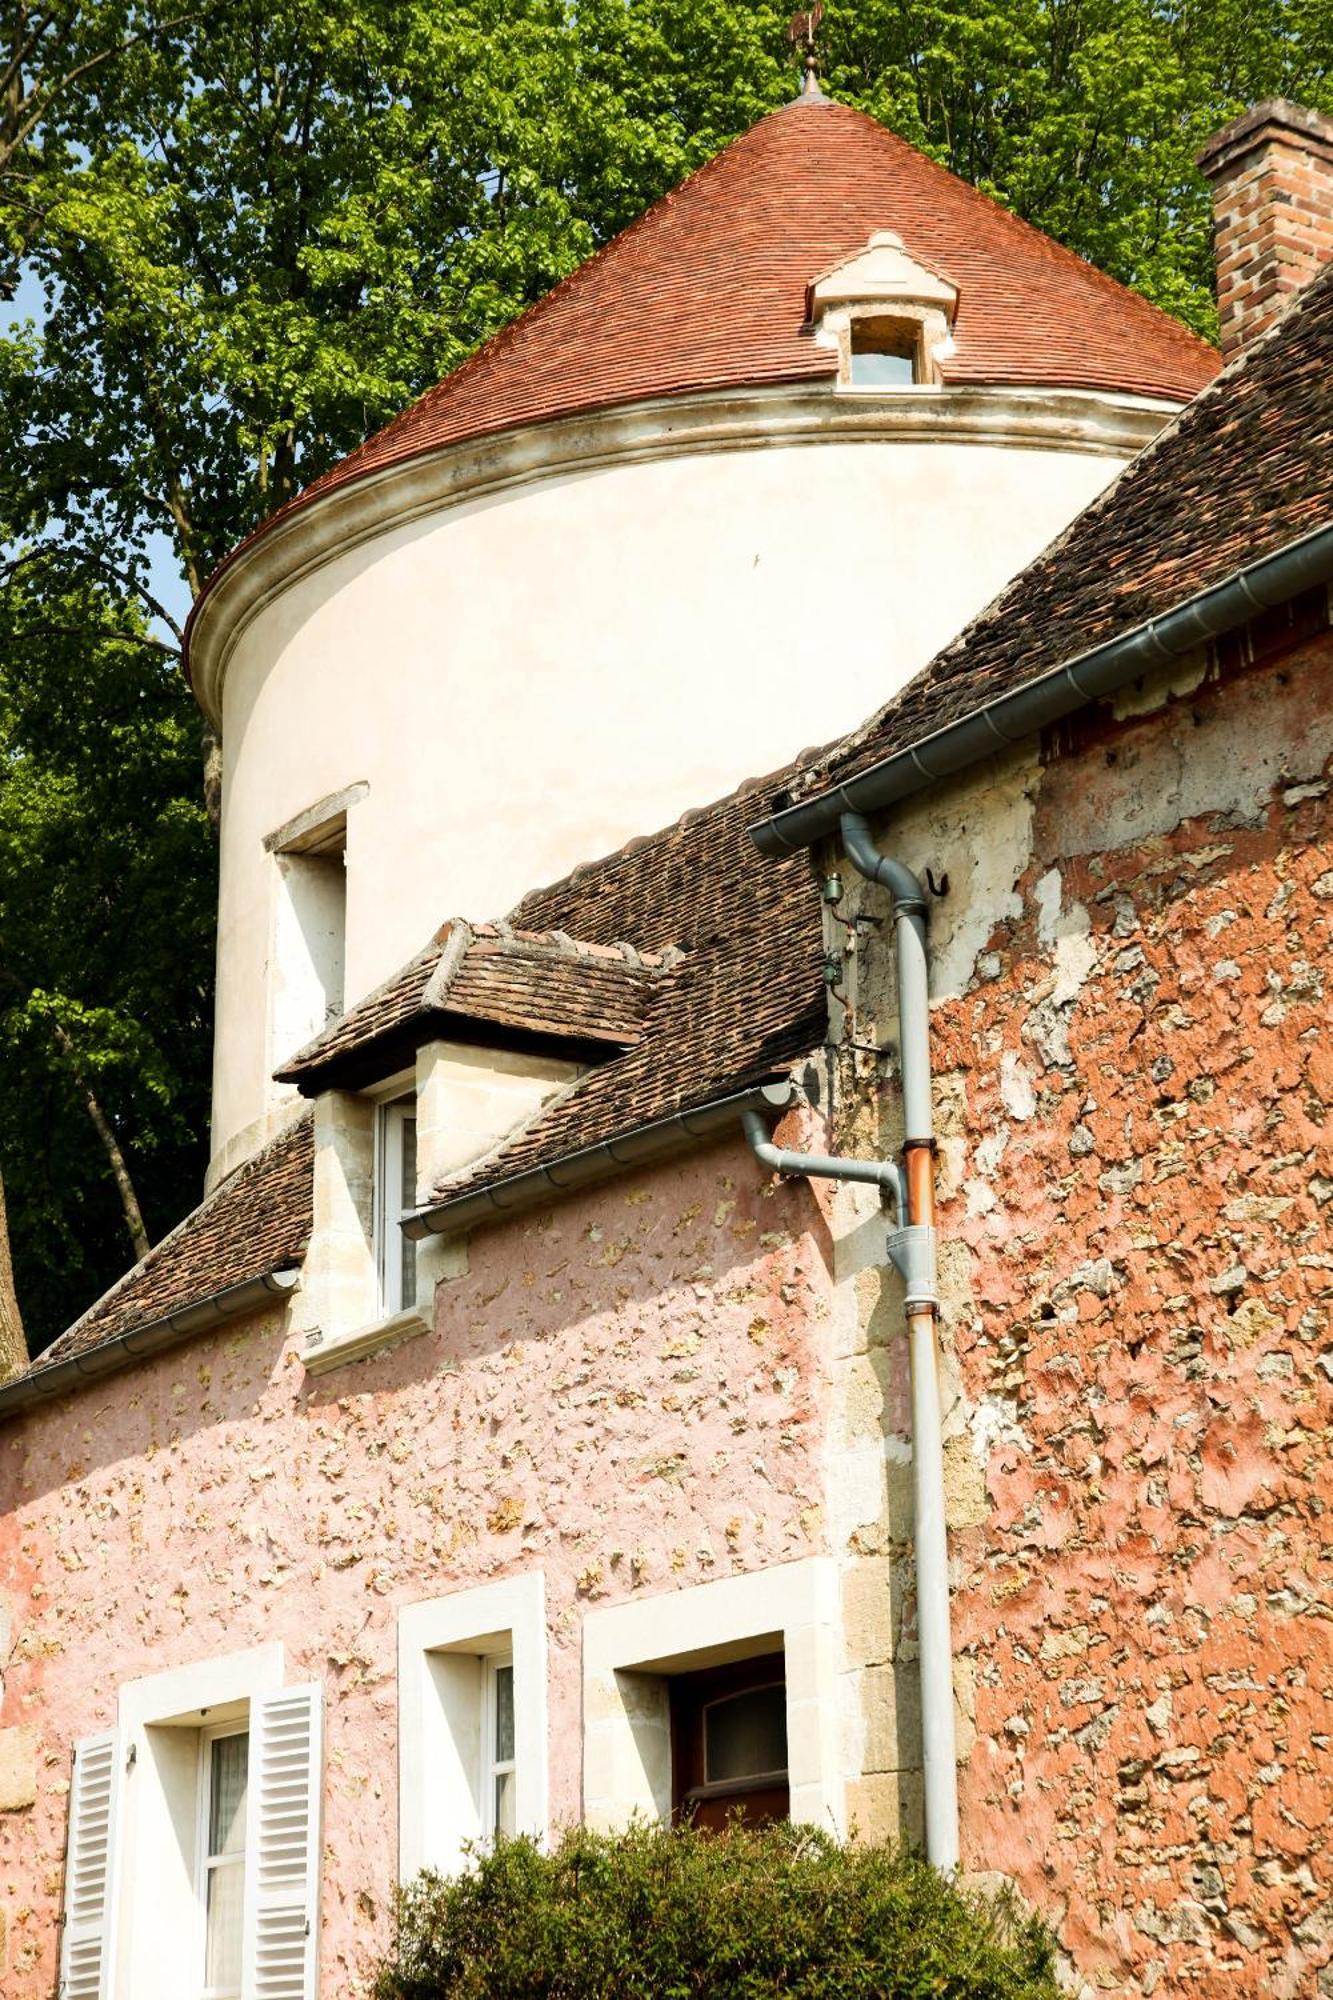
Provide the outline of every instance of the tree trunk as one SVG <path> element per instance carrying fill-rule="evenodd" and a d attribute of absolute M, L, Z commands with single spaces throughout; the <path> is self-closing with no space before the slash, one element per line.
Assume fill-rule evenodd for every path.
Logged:
<path fill-rule="evenodd" d="M 54 1036 L 69 1065 L 71 1075 L 84 1099 L 90 1118 L 106 1152 L 120 1198 L 125 1221 L 137 1262 L 147 1255 L 151 1245 L 128 1166 L 113 1130 L 95 1094 L 82 1073 L 72 1040 L 60 1022 L 53 1019 L 51 1024 Z"/>
<path fill-rule="evenodd" d="M 3 1178 L 0 1173 L 0 1385 L 22 1374 L 28 1365 L 28 1354 L 13 1276 Z"/>

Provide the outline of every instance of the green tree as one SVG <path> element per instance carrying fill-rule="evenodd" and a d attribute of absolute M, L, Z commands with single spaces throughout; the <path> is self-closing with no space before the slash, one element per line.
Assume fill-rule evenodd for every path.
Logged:
<path fill-rule="evenodd" d="M 34 324 L 0 324 L 0 548 L 23 560 L 0 576 L 0 665 L 16 714 L 0 744 L 0 814 L 67 815 L 68 838 L 15 839 L 0 884 L 0 939 L 38 867 L 51 909 L 78 903 L 59 871 L 130 838 L 151 852 L 155 831 L 193 801 L 200 726 L 171 659 L 180 638 L 152 590 L 166 548 L 190 596 L 238 540 L 714 151 L 795 90 L 799 70 L 786 37 L 791 7 L 712 0 L 185 0 L 11 0 L 0 21 L 0 291 L 40 298 Z M 826 84 L 1201 330 L 1211 329 L 1209 202 L 1192 159 L 1206 133 L 1254 97 L 1281 91 L 1333 111 L 1333 0 L 829 0 L 820 39 Z M 151 1234 L 176 1218 L 195 1192 L 207 1056 L 207 993 L 185 1010 L 193 1044 L 160 1022 L 178 992 L 34 926 L 12 953 L 31 1035 L 48 996 L 71 1035 L 61 1101 L 78 1104 L 101 1030 L 117 1023 L 109 1124 Z M 45 1162 L 23 1098 L 32 1085 L 8 1066 L 0 1090 L 0 1163 L 7 1174 L 18 1280 L 37 1339 L 50 1335 L 116 1273 L 133 1241 L 128 1204 L 120 1240 L 77 1226 L 87 1254 L 62 1262 L 54 1201 L 117 1171 L 87 1106 L 67 1134 L 83 1165 Z M 100 832 L 57 773 L 120 754 L 111 729 L 133 658 L 146 722 L 133 777 Z M 206 850 L 195 848 L 157 902 L 162 939 L 136 934 L 132 947 L 160 966 L 173 933 L 203 939 L 213 890 Z M 29 677 L 51 690 L 63 675 L 79 687 L 87 743 L 50 752 L 42 714 L 21 695 Z M 190 976 L 206 983 L 209 952 L 202 943 Z M 172 1059 L 154 1070 L 150 1051 L 171 1043 Z M 138 1185 L 162 1168 L 151 1199 Z"/>
<path fill-rule="evenodd" d="M 198 784 L 198 733 L 177 690 L 175 664 L 114 592 L 74 572 L 56 551 L 21 566 L 0 591 L 0 1076 L 0 1153 L 15 1230 L 16 1291 L 35 1341 L 58 1330 L 148 1243 L 148 1229 L 171 1223 L 196 1200 L 207 1114 L 206 1073 L 214 852 Z M 0 1321 L 15 1311 L 0 1281 Z"/>

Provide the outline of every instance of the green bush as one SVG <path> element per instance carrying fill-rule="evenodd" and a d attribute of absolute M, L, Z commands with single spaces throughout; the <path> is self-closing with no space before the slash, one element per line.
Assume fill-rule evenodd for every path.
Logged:
<path fill-rule="evenodd" d="M 1005 1899 L 984 1898 L 955 1887 L 909 1851 L 860 1845 L 843 1848 L 822 1834 L 784 1825 L 756 1832 L 737 1825 L 720 1834 L 638 1825 L 614 1839 L 575 1829 L 548 1855 L 524 1838 L 503 1842 L 457 1881 L 424 1875 L 400 1897 L 394 1943 L 374 1982 L 374 2000 L 709 2000 L 763 2000 L 775 1994 L 844 2000 L 1057 2000 L 1051 1943 L 1042 1925 Z"/>

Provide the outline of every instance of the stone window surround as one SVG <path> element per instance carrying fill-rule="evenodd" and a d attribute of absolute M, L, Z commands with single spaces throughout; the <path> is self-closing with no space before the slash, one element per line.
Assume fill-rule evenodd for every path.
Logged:
<path fill-rule="evenodd" d="M 512 1659 L 514 1673 L 516 1829 L 544 1842 L 548 1832 L 547 1639 L 544 1573 L 533 1569 L 401 1608 L 398 1629 L 399 1773 L 399 1878 L 406 1884 L 425 1866 L 447 1874 L 459 1872 L 467 1863 L 466 1843 L 484 1837 L 486 1816 L 480 1790 L 484 1765 L 484 1661 L 501 1654 Z"/>
<path fill-rule="evenodd" d="M 133 1776 L 124 1788 L 118 1854 L 112 1876 L 118 1906 L 112 1932 L 116 1941 L 109 1993 L 133 1995 L 135 2000 L 180 2000 L 180 1970 L 202 1946 L 194 1855 L 182 1854 L 179 1827 L 197 1825 L 200 1731 L 205 1725 L 244 1718 L 256 1698 L 280 1691 L 285 1684 L 284 1648 L 279 1641 L 125 1682 L 118 1691 L 119 1750 Z"/>
<path fill-rule="evenodd" d="M 822 317 L 818 337 L 820 344 L 835 346 L 838 356 L 837 389 L 841 392 L 875 395 L 936 391 L 943 385 L 939 362 L 952 351 L 952 337 L 947 317 L 935 307 L 906 302 L 869 301 L 830 308 Z M 860 384 L 853 382 L 852 367 L 856 322 L 867 321 L 877 325 L 892 321 L 912 334 L 914 381 L 899 388 L 882 384 Z"/>
<path fill-rule="evenodd" d="M 416 1090 L 417 1199 L 424 1202 L 443 1179 L 486 1153 L 581 1072 L 574 1062 L 440 1040 L 426 1043 L 417 1052 L 414 1070 L 404 1070 L 363 1092 L 324 1091 L 314 1100 L 314 1224 L 303 1275 L 303 1362 L 312 1374 L 368 1356 L 430 1329 L 436 1284 L 467 1271 L 466 1244 L 429 1237 L 416 1245 L 416 1304 L 405 1312 L 381 1313 L 373 1229 L 375 1116 L 378 1106 Z"/>
<path fill-rule="evenodd" d="M 837 1564 L 831 1557 L 815 1557 L 589 1611 L 583 1621 L 583 1807 L 586 1823 L 599 1830 L 618 1831 L 637 1813 L 665 1820 L 672 1809 L 669 1676 L 782 1648 L 785 1656 L 791 1818 L 842 1837 L 846 1829 L 844 1781 L 839 1750 L 840 1638 Z"/>

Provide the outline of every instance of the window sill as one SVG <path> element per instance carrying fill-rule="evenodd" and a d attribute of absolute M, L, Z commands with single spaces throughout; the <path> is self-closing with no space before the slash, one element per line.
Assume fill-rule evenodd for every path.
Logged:
<path fill-rule="evenodd" d="M 317 1330 L 308 1336 L 302 1352 L 302 1360 L 307 1374 L 321 1374 L 336 1367 L 369 1357 L 403 1341 L 430 1331 L 428 1322 L 414 1309 L 392 1314 L 343 1334 L 325 1336 Z"/>

